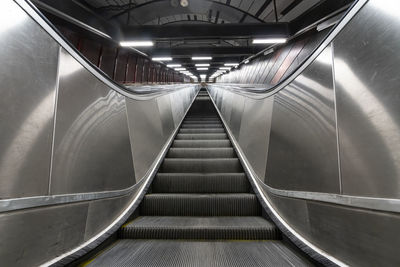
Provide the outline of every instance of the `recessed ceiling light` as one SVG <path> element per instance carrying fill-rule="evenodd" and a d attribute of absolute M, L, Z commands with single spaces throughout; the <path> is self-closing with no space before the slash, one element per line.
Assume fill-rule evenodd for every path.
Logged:
<path fill-rule="evenodd" d="M 152 46 L 155 44 L 151 41 L 121 41 L 120 44 L 121 46 L 126 47 L 141 47 Z"/>
<path fill-rule="evenodd" d="M 197 57 L 192 57 L 192 60 L 211 60 L 212 58 L 213 57 L 205 56 L 195 56 Z"/>
<path fill-rule="evenodd" d="M 180 67 L 183 65 L 179 64 L 168 64 L 167 67 L 171 67 L 172 68 L 176 67 Z"/>
<path fill-rule="evenodd" d="M 237 66 L 240 64 L 236 63 L 225 63 L 224 66 Z"/>
<path fill-rule="evenodd" d="M 179 71 L 183 71 L 187 69 L 185 68 L 174 68 L 174 70 Z"/>
<path fill-rule="evenodd" d="M 208 67 L 211 65 L 207 63 L 202 63 L 200 64 L 195 64 L 196 67 Z"/>
<path fill-rule="evenodd" d="M 208 68 L 195 68 L 198 70 L 208 70 Z"/>
<path fill-rule="evenodd" d="M 269 44 L 280 43 L 284 43 L 288 40 L 285 38 L 268 38 L 264 39 L 253 39 L 253 44 Z"/>
<path fill-rule="evenodd" d="M 230 67 L 221 67 L 218 69 L 223 70 L 229 70 L 232 68 Z"/>
<path fill-rule="evenodd" d="M 173 59 L 170 57 L 153 57 L 152 60 L 155 61 L 170 61 Z"/>

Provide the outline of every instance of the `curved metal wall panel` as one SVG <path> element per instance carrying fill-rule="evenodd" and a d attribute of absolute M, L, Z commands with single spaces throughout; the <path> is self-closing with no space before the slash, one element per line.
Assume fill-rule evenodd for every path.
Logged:
<path fill-rule="evenodd" d="M 311 65 L 286 88 L 275 94 L 272 121 L 266 178 L 266 183 L 275 188 L 290 190 L 313 191 L 335 193 L 340 193 L 339 172 L 338 168 L 334 98 L 332 70 L 332 56 L 330 46 L 323 51 Z"/>
<path fill-rule="evenodd" d="M 269 135 L 271 126 L 273 105 L 273 96 L 263 101 L 255 100 L 249 98 L 245 99 L 244 109 L 242 117 L 242 121 L 240 124 L 240 132 L 238 141 L 245 154 L 246 154 L 254 169 L 259 178 L 264 180 L 266 170 L 269 141 Z"/>
<path fill-rule="evenodd" d="M 390 0 L 384 2 L 372 0 L 360 12 L 339 35 L 334 42 L 335 83 L 337 92 L 337 102 L 341 165 L 343 185 L 343 193 L 351 195 L 358 195 L 376 197 L 400 198 L 400 92 L 399 88 L 400 80 L 399 70 L 400 66 L 399 46 L 400 42 L 400 21 L 397 15 L 400 11 L 398 1 Z"/>
<path fill-rule="evenodd" d="M 159 110 L 156 99 L 153 99 L 146 101 L 135 100 L 126 98 L 126 102 L 127 106 L 129 130 L 133 155 L 133 163 L 135 171 L 135 176 L 139 181 L 146 174 L 165 141 L 162 124 L 159 113 Z"/>
<path fill-rule="evenodd" d="M 57 105 L 53 163 L 51 177 L 51 194 L 58 194 L 102 191 L 122 189 L 131 186 L 135 183 L 135 178 L 132 163 L 132 156 L 128 131 L 125 102 L 125 98 L 103 84 L 86 70 L 71 56 L 62 50 L 60 57 L 58 98 Z"/>
<path fill-rule="evenodd" d="M 58 54 L 59 46 L 42 30 L 12 1 L 2 1 L 0 9 L 0 45 L 1 49 L 0 56 L 0 91 L 1 95 L 0 104 L 0 199 L 42 195 L 47 194 L 50 169 L 51 147 L 57 79 Z"/>

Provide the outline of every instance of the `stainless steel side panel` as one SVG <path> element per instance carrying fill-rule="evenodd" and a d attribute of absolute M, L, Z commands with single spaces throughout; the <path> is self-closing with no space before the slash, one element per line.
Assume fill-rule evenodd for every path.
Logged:
<path fill-rule="evenodd" d="M 0 245 L 0 266 L 36 266 L 49 260 L 71 248 L 80 244 L 84 239 L 85 227 L 88 204 L 85 203 L 69 205 L 62 205 L 37 209 L 32 209 L 0 214 L 0 230 L 1 234 Z"/>
<path fill-rule="evenodd" d="M 252 167 L 260 179 L 264 179 L 266 170 L 269 141 L 269 137 L 272 119 L 273 97 L 263 100 L 256 100 L 248 98 L 245 101 L 244 109 L 240 126 L 240 132 L 238 141 L 249 161 L 252 162 Z"/>
<path fill-rule="evenodd" d="M 344 194 L 378 197 L 400 198 L 400 77 L 399 73 L 400 65 L 400 55 L 399 51 L 400 37 L 399 2 L 394 0 L 382 1 L 373 0 L 369 2 L 339 35 L 334 42 L 335 86 L 336 84 L 341 166 Z"/>
<path fill-rule="evenodd" d="M 43 195 L 47 194 L 50 168 L 51 147 L 56 89 L 58 56 L 59 46 L 42 30 L 12 1 L 2 1 L 0 9 L 0 95 L 0 198 L 11 198 Z"/>
<path fill-rule="evenodd" d="M 165 95 L 158 98 L 157 99 L 158 108 L 161 120 L 164 138 L 167 139 L 171 134 L 175 128 L 174 120 L 173 117 L 172 113 L 170 96 L 169 95 Z"/>
<path fill-rule="evenodd" d="M 122 189 L 131 186 L 135 183 L 132 156 L 127 121 L 125 102 L 125 98 L 104 85 L 79 64 L 76 60 L 63 50 L 60 59 L 59 83 L 54 144 L 54 155 L 50 186 L 52 194 L 57 194 L 102 191 Z"/>
<path fill-rule="evenodd" d="M 152 99 L 145 101 L 140 101 L 126 98 L 129 130 L 133 155 L 133 159 L 135 174 L 137 181 L 143 177 L 146 173 L 161 149 L 164 143 L 163 129 L 160 117 L 158 106 L 156 99 Z"/>
<path fill-rule="evenodd" d="M 231 107 L 231 113 L 230 120 L 226 119 L 229 124 L 230 124 L 230 128 L 232 132 L 236 139 L 239 139 L 240 131 L 242 122 L 242 118 L 244 109 L 245 98 L 243 96 L 235 94 L 228 92 L 232 96 L 228 100 Z M 224 104 L 225 102 L 225 98 L 223 102 Z"/>
<path fill-rule="evenodd" d="M 269 146 L 266 176 L 267 176 L 267 184 L 275 188 L 290 190 L 313 191 L 335 193 L 340 193 L 340 183 L 339 179 L 334 100 L 332 69 L 332 59 L 331 50 L 328 46 L 310 66 L 287 87 L 275 95 Z"/>

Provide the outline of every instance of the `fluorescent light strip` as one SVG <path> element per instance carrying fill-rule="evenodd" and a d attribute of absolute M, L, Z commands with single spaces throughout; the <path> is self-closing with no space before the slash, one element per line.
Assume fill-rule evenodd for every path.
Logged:
<path fill-rule="evenodd" d="M 212 58 L 213 57 L 205 56 L 203 57 L 192 57 L 192 60 L 211 60 Z"/>
<path fill-rule="evenodd" d="M 234 67 L 239 65 L 239 63 L 225 63 L 224 66 L 233 66 Z"/>
<path fill-rule="evenodd" d="M 183 71 L 187 69 L 185 68 L 174 68 L 174 70 L 179 71 Z"/>
<path fill-rule="evenodd" d="M 126 47 L 143 47 L 152 46 L 155 44 L 151 41 L 121 41 L 120 44 L 121 46 Z"/>
<path fill-rule="evenodd" d="M 195 64 L 196 67 L 208 67 L 211 65 L 207 63 L 202 63 L 200 64 Z"/>
<path fill-rule="evenodd" d="M 232 68 L 230 67 L 221 67 L 218 69 L 223 70 L 229 70 Z"/>
<path fill-rule="evenodd" d="M 172 68 L 176 67 L 180 67 L 183 65 L 179 64 L 169 64 L 166 66 Z"/>
<path fill-rule="evenodd" d="M 170 57 L 153 57 L 152 60 L 155 61 L 170 61 L 173 59 Z"/>
<path fill-rule="evenodd" d="M 207 70 L 208 70 L 208 68 L 195 68 L 198 70 L 202 70 L 200 71 Z"/>
<path fill-rule="evenodd" d="M 282 43 L 286 43 L 287 39 L 285 38 L 269 38 L 265 39 L 253 39 L 253 44 L 267 44 Z"/>

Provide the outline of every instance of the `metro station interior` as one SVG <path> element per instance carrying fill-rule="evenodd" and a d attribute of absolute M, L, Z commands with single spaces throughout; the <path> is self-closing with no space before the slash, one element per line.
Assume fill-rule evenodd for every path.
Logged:
<path fill-rule="evenodd" d="M 400 2 L 396 0 L 1 0 L 0 8 L 0 266 L 143 266 L 147 267 L 204 266 L 400 266 Z"/>

